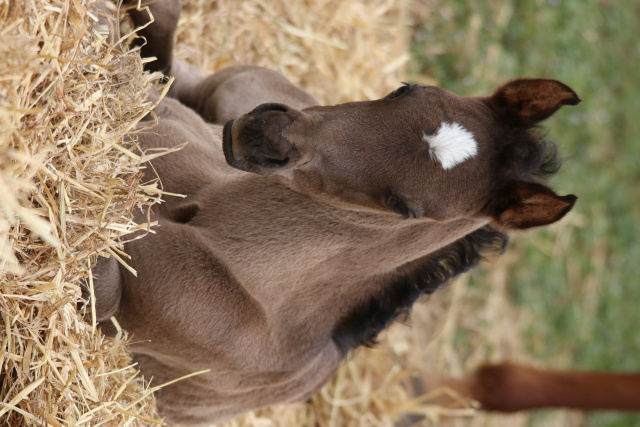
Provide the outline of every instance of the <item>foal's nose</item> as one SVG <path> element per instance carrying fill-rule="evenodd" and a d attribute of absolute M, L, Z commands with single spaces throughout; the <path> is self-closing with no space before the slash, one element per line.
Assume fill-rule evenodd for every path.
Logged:
<path fill-rule="evenodd" d="M 260 105 L 248 113 L 225 126 L 224 138 L 225 156 L 230 165 L 242 170 L 258 173 L 270 173 L 274 170 L 281 169 L 294 163 L 300 158 L 298 150 L 288 139 L 283 136 L 283 130 L 294 122 L 301 113 L 295 109 L 279 103 L 266 103 Z"/>

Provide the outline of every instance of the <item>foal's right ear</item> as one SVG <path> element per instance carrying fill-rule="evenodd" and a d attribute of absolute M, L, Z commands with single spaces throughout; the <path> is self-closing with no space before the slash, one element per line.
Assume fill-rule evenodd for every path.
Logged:
<path fill-rule="evenodd" d="M 497 226 L 505 230 L 519 230 L 551 224 L 561 219 L 571 210 L 577 198 L 573 195 L 559 196 L 551 189 L 541 184 L 530 182 L 516 181 L 501 191 L 485 208 L 485 212 Z"/>
<path fill-rule="evenodd" d="M 556 80 L 544 79 L 521 78 L 509 82 L 498 88 L 491 97 L 482 100 L 504 120 L 517 125 L 530 127 L 548 118 L 564 105 L 575 105 L 581 102 L 577 94 L 568 86 Z"/>

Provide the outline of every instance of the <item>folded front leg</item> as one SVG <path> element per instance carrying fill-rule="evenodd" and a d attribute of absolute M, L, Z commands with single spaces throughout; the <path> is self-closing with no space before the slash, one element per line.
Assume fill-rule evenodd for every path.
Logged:
<path fill-rule="evenodd" d="M 192 70 L 182 63 L 176 70 L 176 81 L 180 87 L 175 95 L 181 103 L 190 107 L 209 123 L 225 124 L 229 120 L 235 119 L 249 112 L 258 106 L 265 103 L 275 103 L 284 104 L 294 109 L 299 110 L 319 104 L 313 96 L 296 86 L 280 73 L 259 66 L 232 66 L 221 70 L 202 80 L 197 80 Z"/>

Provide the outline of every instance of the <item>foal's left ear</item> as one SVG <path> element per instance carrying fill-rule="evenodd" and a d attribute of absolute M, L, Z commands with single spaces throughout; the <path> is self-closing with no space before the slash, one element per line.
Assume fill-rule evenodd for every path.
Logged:
<path fill-rule="evenodd" d="M 485 208 L 485 213 L 490 217 L 496 225 L 505 230 L 513 230 L 524 229 L 551 224 L 559 220 L 572 209 L 577 197 L 573 195 L 559 196 L 551 189 L 538 183 L 516 181 L 499 193 Z"/>
<path fill-rule="evenodd" d="M 532 126 L 548 118 L 564 105 L 576 105 L 581 101 L 577 94 L 568 86 L 556 80 L 546 79 L 539 79 L 524 78 L 511 81 L 498 88 L 491 97 L 483 99 L 485 103 L 491 108 L 504 120 L 520 126 Z"/>

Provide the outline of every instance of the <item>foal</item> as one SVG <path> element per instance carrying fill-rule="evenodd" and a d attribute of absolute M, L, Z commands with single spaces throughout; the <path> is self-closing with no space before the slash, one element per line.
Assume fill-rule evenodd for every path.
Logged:
<path fill-rule="evenodd" d="M 182 151 L 154 160 L 147 178 L 152 179 L 156 170 L 166 192 L 185 194 L 187 199 L 170 198 L 152 212 L 159 224 L 156 233 L 124 245 L 137 276 L 120 267 L 113 258 L 101 260 L 94 270 L 97 314 L 106 334 L 115 334 L 110 315 L 135 336 L 130 348 L 143 374 L 158 384 L 205 368 L 211 371 L 167 386 L 157 393 L 158 410 L 168 421 L 189 424 L 220 422 L 257 407 L 306 399 L 329 379 L 347 353 L 360 345 L 374 343 L 377 333 L 408 310 L 419 295 L 433 292 L 442 284 L 475 265 L 486 251 L 505 249 L 506 231 L 546 225 L 561 219 L 577 200 L 573 195 L 559 196 L 539 180 L 551 168 L 555 151 L 535 133 L 535 126 L 565 105 L 576 105 L 580 100 L 568 86 L 550 79 L 518 79 L 499 87 L 492 96 L 464 98 L 439 88 L 406 84 L 379 100 L 326 106 L 276 72 L 251 66 L 232 67 L 200 80 L 168 57 L 169 64 L 158 64 L 159 69 L 170 69 L 176 78 L 175 99 L 164 99 L 155 110 L 159 124 L 137 141 L 144 150 L 189 143 Z"/>

